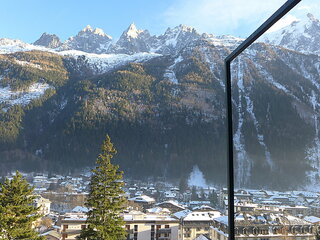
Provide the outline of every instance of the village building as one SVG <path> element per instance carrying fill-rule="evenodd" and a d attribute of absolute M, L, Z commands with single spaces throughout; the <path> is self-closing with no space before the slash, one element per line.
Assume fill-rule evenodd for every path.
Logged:
<path fill-rule="evenodd" d="M 221 216 L 221 212 L 214 210 L 196 210 L 198 211 L 193 211 L 189 213 L 181 220 L 180 227 L 180 234 L 179 239 L 184 240 L 192 240 L 202 235 L 209 237 L 210 231 L 210 227 L 212 224 L 213 219 Z"/>
<path fill-rule="evenodd" d="M 125 227 L 128 233 L 128 239 L 137 240 L 150 240 L 148 239 L 155 240 L 176 240 L 180 238 L 178 238 L 179 230 L 179 220 L 170 216 L 170 215 L 150 213 L 144 213 L 137 211 L 131 211 L 131 212 L 124 214 L 124 219 L 126 223 Z"/>
<path fill-rule="evenodd" d="M 36 198 L 34 200 L 34 206 L 39 209 L 38 211 L 40 215 L 46 216 L 46 215 L 50 214 L 51 208 L 51 202 L 50 200 L 43 197 L 39 195 L 36 195 Z"/>
<path fill-rule="evenodd" d="M 303 239 L 306 240 L 316 240 L 316 228 L 310 223 L 302 219 L 293 216 L 280 213 L 273 213 L 257 214 L 254 212 L 252 213 L 237 213 L 235 217 L 235 237 L 238 239 L 252 240 L 257 239 L 257 240 L 266 239 L 273 240 L 271 239 L 278 240 L 282 239 L 285 240 Z M 228 216 L 223 216 L 213 220 L 213 225 L 210 229 L 210 239 L 228 240 Z"/>

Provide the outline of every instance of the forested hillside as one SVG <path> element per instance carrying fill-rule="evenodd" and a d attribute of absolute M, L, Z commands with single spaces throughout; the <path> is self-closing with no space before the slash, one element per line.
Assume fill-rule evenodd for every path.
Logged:
<path fill-rule="evenodd" d="M 0 168 L 2 173 L 16 168 L 26 171 L 70 172 L 92 166 L 105 135 L 109 134 L 118 150 L 116 161 L 125 172 L 126 176 L 135 178 L 162 177 L 172 180 L 187 176 L 197 164 L 208 180 L 217 184 L 225 183 L 226 155 L 225 100 L 223 73 L 223 59 L 238 44 L 238 40 L 230 37 L 216 38 L 209 36 L 201 36 L 191 29 L 181 26 L 167 32 L 152 43 L 160 45 L 158 53 L 134 52 L 129 55 L 122 52 L 125 47 L 123 39 L 120 45 L 111 48 L 114 53 L 118 49 L 120 53 L 96 54 L 70 50 L 31 50 L 29 45 L 22 51 L 0 54 L 0 136 Z M 320 89 L 319 76 L 320 56 L 287 49 L 282 47 L 263 43 L 256 43 L 232 64 L 234 116 L 234 136 L 236 160 L 236 178 L 237 186 L 280 188 L 315 183 L 318 179 L 319 149 L 318 122 Z M 175 49 L 160 44 L 174 34 L 178 35 Z M 141 42 L 136 42 L 135 51 L 140 51 Z M 141 37 L 138 41 L 147 41 Z"/>

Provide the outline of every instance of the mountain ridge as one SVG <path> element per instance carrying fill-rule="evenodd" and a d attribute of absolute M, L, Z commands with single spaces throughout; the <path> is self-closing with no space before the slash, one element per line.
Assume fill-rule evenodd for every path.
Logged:
<path fill-rule="evenodd" d="M 6 98 L 0 98 L 1 116 L 9 121 L 0 121 L 0 134 L 7 134 L 0 149 L 1 166 L 5 169 L 20 163 L 37 163 L 44 169 L 52 168 L 63 172 L 63 165 L 70 169 L 92 164 L 100 141 L 106 132 L 110 134 L 119 149 L 119 156 L 116 160 L 129 175 L 136 177 L 147 175 L 176 178 L 184 176 L 197 164 L 209 180 L 222 183 L 225 175 L 221 169 L 226 168 L 225 141 L 225 118 L 223 69 L 224 59 L 242 40 L 231 36 L 216 36 L 209 34 L 200 34 L 193 28 L 181 25 L 155 37 L 144 33 L 131 26 L 124 32 L 122 47 L 111 53 L 88 53 L 78 50 L 54 50 L 13 40 L 0 39 L 0 93 L 5 93 Z M 319 56 L 266 43 L 260 41 L 255 43 L 232 63 L 234 113 L 235 169 L 237 186 L 260 186 L 267 184 L 275 189 L 280 182 L 286 187 L 309 185 L 315 186 L 319 177 L 319 145 L 318 116 L 320 107 Z M 14 104 L 28 93 L 17 94 L 22 89 L 39 86 L 33 84 L 42 84 L 38 95 L 33 95 L 27 105 Z M 79 45 L 95 51 L 99 39 L 94 38 L 93 44 Z M 95 31 L 90 26 L 79 36 L 87 36 Z M 127 41 L 125 33 L 131 30 L 135 32 Z M 150 52 L 138 52 L 144 47 L 150 48 Z M 10 125 L 13 133 L 5 132 Z M 124 48 L 128 52 L 116 53 Z M 101 36 L 105 38 L 104 32 L 98 31 Z M 142 38 L 145 45 L 139 43 Z"/>

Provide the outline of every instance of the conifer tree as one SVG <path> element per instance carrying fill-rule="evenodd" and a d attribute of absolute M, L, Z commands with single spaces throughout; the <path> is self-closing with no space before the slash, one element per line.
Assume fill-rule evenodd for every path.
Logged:
<path fill-rule="evenodd" d="M 218 206 L 218 197 L 217 193 L 213 190 L 211 193 L 209 199 L 210 197 L 210 201 L 213 206 L 216 207 Z"/>
<path fill-rule="evenodd" d="M 39 235 L 32 227 L 33 222 L 40 217 L 37 212 L 38 209 L 32 204 L 35 198 L 32 194 L 33 194 L 33 189 L 17 170 L 16 175 L 15 175 L 12 180 L 6 179 L 0 186 L 0 239 L 13 240 L 19 239 L 20 240 L 40 240 L 45 238 L 39 236 Z"/>
<path fill-rule="evenodd" d="M 187 178 L 184 176 L 182 176 L 179 183 L 179 189 L 181 194 L 185 193 L 185 192 L 188 188 L 189 187 L 188 184 Z"/>
<path fill-rule="evenodd" d="M 111 141 L 109 136 L 107 136 L 101 148 L 101 152 L 98 157 L 96 162 L 97 166 L 92 172 L 93 173 L 90 184 L 90 191 L 87 200 L 86 205 L 89 209 L 87 221 L 88 227 L 81 232 L 80 239 L 95 240 L 121 240 L 126 238 L 126 232 L 124 226 L 124 220 L 120 215 L 124 208 L 125 201 L 124 192 L 122 188 L 124 184 L 122 180 L 123 172 L 119 171 L 119 166 L 111 164 L 111 160 L 116 153 L 116 150 Z"/>

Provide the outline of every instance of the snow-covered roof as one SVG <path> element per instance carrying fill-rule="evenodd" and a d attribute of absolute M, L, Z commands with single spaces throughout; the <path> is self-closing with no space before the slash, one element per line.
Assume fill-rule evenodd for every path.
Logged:
<path fill-rule="evenodd" d="M 228 225 L 228 216 L 220 216 L 222 217 L 215 218 L 215 221 L 219 222 L 225 225 Z"/>
<path fill-rule="evenodd" d="M 215 209 L 210 206 L 206 205 L 202 205 L 200 206 L 196 206 L 191 210 L 205 210 L 214 211 Z"/>
<path fill-rule="evenodd" d="M 146 203 L 151 203 L 155 202 L 155 199 L 146 195 L 140 195 L 142 196 L 137 196 L 129 199 L 129 201 L 132 201 Z"/>
<path fill-rule="evenodd" d="M 153 208 L 152 208 L 145 210 L 149 213 L 165 213 L 170 214 L 170 210 L 166 209 L 168 208 L 155 207 Z"/>
<path fill-rule="evenodd" d="M 185 207 L 177 202 L 178 201 L 169 200 L 167 201 L 166 201 L 159 203 L 156 204 L 157 206 L 165 204 L 170 204 L 176 207 L 183 209 L 185 209 Z"/>
<path fill-rule="evenodd" d="M 197 237 L 193 240 L 209 240 L 209 238 L 205 237 L 207 236 L 201 235 Z"/>
<path fill-rule="evenodd" d="M 150 213 L 144 213 L 137 211 L 131 211 L 128 213 L 123 214 L 123 217 L 125 221 L 179 221 L 169 215 Z"/>
<path fill-rule="evenodd" d="M 73 211 L 71 212 L 75 212 L 79 213 L 82 212 L 80 213 L 85 213 L 89 211 L 90 210 L 86 207 L 81 206 L 77 206 L 71 210 Z"/>
<path fill-rule="evenodd" d="M 217 211 L 206 211 L 208 212 L 200 211 L 192 211 L 194 212 L 190 212 L 184 219 L 184 221 L 210 221 L 221 216 L 221 213 Z"/>
<path fill-rule="evenodd" d="M 173 214 L 173 216 L 174 216 L 179 219 L 184 218 L 190 213 L 193 212 L 191 210 L 187 209 L 180 211 Z"/>
<path fill-rule="evenodd" d="M 304 220 L 311 223 L 315 223 L 320 222 L 320 218 L 315 216 L 308 216 L 304 217 Z"/>
<path fill-rule="evenodd" d="M 235 221 L 239 221 L 239 225 L 242 222 L 246 222 L 246 224 L 250 223 L 255 224 L 259 224 L 263 223 L 264 224 L 268 224 L 272 225 L 273 224 L 294 225 L 310 225 L 310 223 L 303 219 L 290 215 L 285 215 L 280 213 L 274 214 L 276 213 L 270 213 L 258 215 L 251 215 L 246 213 L 242 213 L 240 214 L 236 214 L 235 217 Z M 214 220 L 221 223 L 225 225 L 228 225 L 228 216 L 222 216 L 220 217 L 214 219 Z"/>

